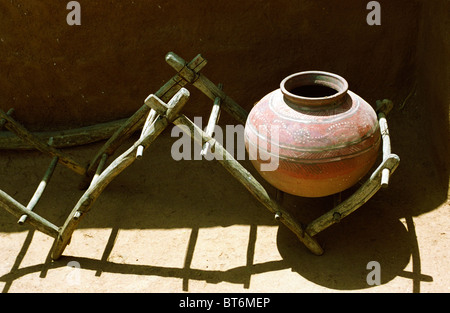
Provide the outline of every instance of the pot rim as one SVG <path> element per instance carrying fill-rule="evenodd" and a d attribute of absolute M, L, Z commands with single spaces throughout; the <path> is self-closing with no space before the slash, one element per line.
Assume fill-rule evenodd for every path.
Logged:
<path fill-rule="evenodd" d="M 295 104 L 306 106 L 321 106 L 341 103 L 343 98 L 346 96 L 348 89 L 348 84 L 346 80 L 339 75 L 330 72 L 313 70 L 311 71 L 302 71 L 288 76 L 280 82 L 280 90 L 287 99 Z M 329 96 L 319 97 L 307 97 L 298 95 L 291 92 L 294 88 L 307 85 L 322 85 L 336 90 L 336 93 Z"/>

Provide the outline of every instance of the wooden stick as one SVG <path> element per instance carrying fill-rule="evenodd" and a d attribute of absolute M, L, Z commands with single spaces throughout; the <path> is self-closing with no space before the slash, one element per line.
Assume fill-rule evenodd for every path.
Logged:
<path fill-rule="evenodd" d="M 101 174 L 106 164 L 107 158 L 108 160 L 108 156 L 105 152 L 105 154 L 103 154 L 98 166 L 95 174 L 91 182 L 91 185 L 96 183 L 96 181 Z"/>
<path fill-rule="evenodd" d="M 277 216 L 279 220 L 295 233 L 301 242 L 313 253 L 317 255 L 323 254 L 323 250 L 314 238 L 304 231 L 303 227 L 293 219 L 289 213 L 278 203 L 272 199 L 264 188 L 239 162 L 235 160 L 221 144 L 210 137 L 184 115 L 180 115 L 173 123 L 181 128 L 185 132 L 191 136 L 198 144 L 202 145 L 203 140 L 212 141 L 215 148 L 214 151 L 214 155 L 216 158 L 226 170 L 242 184 L 246 187 L 249 192 L 258 200 L 271 212 Z"/>
<path fill-rule="evenodd" d="M 56 238 L 59 233 L 59 228 L 34 212 L 29 210 L 6 193 L 0 189 L 0 207 L 19 218 L 25 213 L 28 217 L 26 221 L 33 226 L 38 230 L 52 237 Z"/>
<path fill-rule="evenodd" d="M 0 120 L 0 131 L 4 129 L 3 128 L 7 121 L 7 120 L 3 118 L 1 119 Z M 6 114 L 11 117 L 12 117 L 13 113 L 14 115 L 14 110 L 12 107 L 11 110 L 10 108 Z"/>
<path fill-rule="evenodd" d="M 39 201 L 55 169 L 58 162 L 58 157 L 53 157 L 53 158 L 43 178 L 37 188 L 26 208 L 31 211 L 32 211 Z M 17 223 L 21 225 L 23 225 L 24 224 L 26 220 L 28 215 L 24 214 L 20 218 Z"/>
<path fill-rule="evenodd" d="M 217 96 L 214 101 L 214 103 L 209 119 L 205 132 L 207 135 L 211 137 L 214 131 L 216 125 L 220 117 L 220 109 L 221 99 Z M 206 155 L 210 146 L 210 142 L 205 142 L 201 151 L 201 155 L 204 156 Z M 223 85 L 219 83 L 218 88 L 223 91 Z"/>
<path fill-rule="evenodd" d="M 142 139 L 143 136 L 146 132 L 149 126 L 154 122 L 158 115 L 155 110 L 150 110 L 150 112 L 147 117 L 146 121 L 143 127 L 140 138 Z M 139 145 L 137 149 L 136 156 L 137 159 L 141 159 L 143 155 L 145 148 L 143 145 Z"/>
<path fill-rule="evenodd" d="M 55 241 L 52 249 L 51 256 L 54 260 L 59 258 L 70 240 L 72 234 L 83 217 L 90 209 L 96 200 L 111 181 L 136 160 L 136 151 L 138 146 L 142 145 L 147 148 L 169 124 L 168 118 L 164 117 L 156 120 L 148 129 L 146 134 L 136 142 L 126 151 L 117 158 L 103 171 L 94 184 L 89 187 L 77 203 L 62 227 L 58 237 Z M 182 88 L 174 97 L 180 101 L 174 105 L 173 110 L 174 112 L 179 110 L 184 106 L 188 99 L 189 93 L 186 89 Z"/>
<path fill-rule="evenodd" d="M 165 101 L 171 99 L 181 87 L 184 87 L 187 83 L 178 73 L 170 79 L 168 82 L 155 93 L 158 97 Z M 190 68 L 196 73 L 199 73 L 201 69 L 203 69 L 207 65 L 207 60 L 203 58 L 202 54 L 198 54 L 195 58 L 190 61 L 187 65 Z M 173 88 L 174 85 L 180 86 L 177 89 Z"/>
<path fill-rule="evenodd" d="M 80 185 L 80 189 L 85 189 L 89 184 L 102 155 L 106 153 L 111 156 L 117 148 L 138 129 L 141 128 L 144 122 L 143 119 L 145 115 L 149 112 L 150 108 L 144 104 L 141 108 L 126 121 L 101 148 L 90 162 L 87 169 L 86 177 Z M 156 92 L 155 95 L 165 101 L 167 101 L 183 87 L 187 83 L 177 74 L 173 77 Z M 192 68 L 194 72 L 198 72 L 206 65 L 206 61 L 199 53 L 189 64 L 190 68 Z"/>
<path fill-rule="evenodd" d="M 388 126 L 386 116 L 393 108 L 393 104 L 391 100 L 385 99 L 381 101 L 380 100 L 376 101 L 376 109 L 378 116 L 380 130 L 383 142 L 383 160 L 386 160 L 391 154 L 391 146 Z M 382 172 L 381 181 L 381 188 L 387 188 L 389 181 L 390 173 L 389 169 L 385 168 Z"/>
<path fill-rule="evenodd" d="M 33 145 L 37 149 L 42 152 L 47 153 L 54 157 L 58 157 L 58 162 L 62 164 L 68 168 L 81 175 L 84 175 L 86 171 L 85 168 L 75 161 L 70 157 L 64 154 L 63 152 L 56 149 L 46 143 L 42 141 L 31 133 L 21 125 L 5 113 L 4 111 L 0 110 L 0 117 L 4 118 L 7 122 L 5 125 L 6 128 L 15 133 L 22 139 L 27 141 Z"/>
<path fill-rule="evenodd" d="M 378 115 L 381 134 L 383 142 L 383 160 L 387 159 L 391 153 L 391 148 L 389 132 L 386 118 L 384 113 L 380 112 Z M 381 183 L 381 187 L 383 188 L 387 188 L 388 186 L 390 173 L 389 169 L 385 168 L 382 172 Z"/>
<path fill-rule="evenodd" d="M 213 101 L 218 97 L 221 99 L 223 109 L 232 116 L 240 123 L 245 125 L 248 113 L 232 99 L 228 97 L 228 96 L 206 77 L 200 73 L 195 73 L 183 59 L 174 53 L 172 51 L 166 55 L 166 62 L 175 69 L 182 78 L 193 85 L 200 90 Z"/>
<path fill-rule="evenodd" d="M 127 119 L 121 119 L 115 121 L 104 123 L 73 129 L 43 132 L 32 132 L 33 135 L 42 141 L 46 142 L 53 137 L 53 148 L 63 148 L 84 145 L 107 139 L 111 137 L 115 131 L 119 129 Z M 0 132 L 0 150 L 32 150 L 36 148 L 13 133 L 9 132 Z"/>
<path fill-rule="evenodd" d="M 168 109 L 165 103 L 156 96 L 152 94 L 146 98 L 144 103 L 151 109 L 161 115 L 165 115 Z"/>
<path fill-rule="evenodd" d="M 173 97 L 167 105 L 160 99 L 156 96 L 152 94 L 147 97 L 145 101 L 145 105 L 147 105 L 151 110 L 144 126 L 141 133 L 140 138 L 141 139 L 148 135 L 151 126 L 155 121 L 159 115 L 163 116 L 167 118 L 169 113 L 174 106 L 180 101 L 180 97 L 183 97 L 188 94 L 187 90 L 183 90 L 183 92 L 179 92 L 173 96 Z M 145 146 L 142 144 L 137 147 L 136 156 L 137 159 L 140 159 L 143 155 L 144 149 L 145 151 Z"/>
<path fill-rule="evenodd" d="M 26 208 L 31 211 L 32 211 L 39 201 L 48 183 L 52 176 L 58 162 L 58 157 L 53 157 L 53 158 L 42 179 Z M 20 225 L 24 224 L 27 218 L 27 214 L 23 214 L 20 218 L 17 223 Z M 50 147 L 52 144 L 52 138 L 50 138 L 48 143 Z"/>
<path fill-rule="evenodd" d="M 167 105 L 159 99 L 154 95 L 152 95 L 147 99 L 146 104 L 156 111 L 159 111 L 160 114 L 170 122 L 171 122 L 178 116 L 180 111 L 183 107 L 178 104 L 187 102 L 189 95 L 189 91 L 183 87 L 168 103 Z"/>

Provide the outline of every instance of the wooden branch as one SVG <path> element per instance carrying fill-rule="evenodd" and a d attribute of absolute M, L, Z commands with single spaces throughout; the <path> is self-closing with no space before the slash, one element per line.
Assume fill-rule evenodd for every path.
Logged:
<path fill-rule="evenodd" d="M 58 157 L 53 157 L 53 158 L 42 179 L 26 208 L 27 209 L 31 211 L 32 211 L 39 201 L 48 183 L 52 176 L 58 162 Z M 24 224 L 28 216 L 29 215 L 24 214 L 20 218 L 17 223 L 20 225 Z M 51 146 L 52 144 L 52 139 L 51 137 L 48 144 Z"/>
<path fill-rule="evenodd" d="M 217 96 L 214 101 L 214 102 L 205 132 L 207 135 L 211 137 L 213 133 L 220 116 L 220 109 L 221 99 Z M 210 146 L 210 142 L 206 142 L 203 146 L 201 151 L 201 155 L 204 156 L 206 155 Z M 223 85 L 219 83 L 218 88 L 223 91 Z"/>
<path fill-rule="evenodd" d="M 46 143 L 42 141 L 31 133 L 21 125 L 5 113 L 4 111 L 0 110 L 0 117 L 4 118 L 7 122 L 5 125 L 6 128 L 11 131 L 24 140 L 25 140 L 32 144 L 37 149 L 42 152 L 47 153 L 54 157 L 58 157 L 58 162 L 62 164 L 68 168 L 81 175 L 85 175 L 85 168 L 81 165 L 76 162 L 70 157 L 63 153 L 63 152 L 56 149 Z"/>
<path fill-rule="evenodd" d="M 105 152 L 105 154 L 103 154 L 98 166 L 95 174 L 91 182 L 91 185 L 95 184 L 98 179 L 98 178 L 101 174 L 106 164 L 107 158 L 108 160 L 108 156 Z"/>
<path fill-rule="evenodd" d="M 152 94 L 147 97 L 145 103 L 151 110 L 141 133 L 140 137 L 141 139 L 147 135 L 149 131 L 150 127 L 155 121 L 159 115 L 163 116 L 167 118 L 169 122 L 179 113 L 177 108 L 181 109 L 181 107 L 177 105 L 180 101 L 185 103 L 189 97 L 189 93 L 187 89 L 182 88 L 178 93 L 173 96 L 173 97 L 167 105 L 161 100 L 156 96 Z M 143 156 L 143 151 L 145 150 L 145 146 L 142 144 L 137 147 L 136 158 L 139 159 Z"/>
<path fill-rule="evenodd" d="M 116 158 L 101 174 L 94 183 L 90 186 L 79 200 L 65 222 L 53 246 L 51 256 L 54 259 L 58 259 L 61 255 L 69 241 L 74 231 L 84 215 L 88 212 L 96 200 L 111 181 L 135 161 L 137 148 L 141 145 L 147 148 L 169 124 L 169 120 L 166 117 L 158 119 L 148 127 L 146 134 L 132 145 L 129 149 Z M 190 92 L 183 88 L 173 97 L 180 100 L 173 108 L 177 110 L 181 109 L 187 101 Z"/>
<path fill-rule="evenodd" d="M 187 83 L 178 73 L 170 79 L 168 82 L 155 93 L 157 96 L 165 101 L 167 101 L 173 97 L 177 93 L 180 88 L 185 86 Z M 191 69 L 196 73 L 197 73 L 206 66 L 207 60 L 203 58 L 202 54 L 198 54 L 198 55 L 186 65 Z M 174 84 L 180 87 L 178 88 L 173 88 Z"/>
<path fill-rule="evenodd" d="M 154 95 L 151 95 L 147 100 L 146 104 L 156 111 L 159 111 L 161 115 L 165 118 L 171 123 L 177 116 L 178 118 L 179 113 L 182 108 L 178 103 L 184 103 L 188 101 L 189 95 L 189 91 L 183 87 L 169 102 L 167 105 L 159 99 Z"/>
<path fill-rule="evenodd" d="M 53 137 L 53 148 L 64 148 L 89 144 L 110 138 L 120 127 L 128 119 L 122 119 L 105 123 L 101 123 L 89 126 L 73 129 L 62 130 L 43 132 L 32 132 L 33 135 L 41 140 L 41 141 L 46 142 Z M 8 131 L 0 132 L 0 150 L 32 150 L 36 148 L 13 133 Z"/>
<path fill-rule="evenodd" d="M 382 146 L 383 156 L 383 160 L 385 160 L 390 156 L 391 152 L 391 148 L 389 132 L 387 121 L 384 113 L 380 112 L 379 114 L 378 112 L 380 130 L 382 138 L 383 145 Z M 387 188 L 388 186 L 390 173 L 389 169 L 385 168 L 382 172 L 381 185 L 382 188 Z"/>
<path fill-rule="evenodd" d="M 7 120 L 3 118 L 1 119 L 0 120 L 0 131 L 2 130 L 7 121 Z M 6 114 L 11 117 L 12 117 L 13 113 L 14 115 L 14 110 L 12 107 L 11 110 L 10 108 Z"/>
<path fill-rule="evenodd" d="M 184 59 L 172 52 L 170 52 L 166 54 L 166 62 L 171 66 L 177 70 L 179 77 L 180 77 L 187 82 L 192 83 L 198 78 L 198 73 L 192 71 L 188 65 L 187 67 L 187 63 Z"/>
<path fill-rule="evenodd" d="M 383 99 L 385 100 L 377 100 L 376 103 L 376 113 L 382 113 L 386 116 L 393 108 L 393 103 L 392 101 L 388 99 Z"/>
<path fill-rule="evenodd" d="M 393 101 L 385 99 L 381 101 L 380 100 L 376 101 L 376 111 L 378 115 L 380 130 L 383 141 L 383 160 L 385 160 L 390 156 L 391 152 L 391 146 L 389 133 L 387 121 L 385 116 L 392 110 L 393 106 Z M 389 169 L 383 169 L 382 173 L 381 184 L 381 188 L 387 188 L 388 186 L 390 174 Z"/>
<path fill-rule="evenodd" d="M 142 139 L 144 135 L 147 131 L 150 126 L 151 125 L 152 125 L 158 116 L 158 114 L 156 111 L 152 110 L 150 110 L 150 112 L 148 115 L 142 130 L 141 133 L 140 139 Z M 136 152 L 136 157 L 137 159 L 141 159 L 143 155 L 145 148 L 143 145 L 139 145 Z"/>
<path fill-rule="evenodd" d="M 303 227 L 293 219 L 289 213 L 278 203 L 272 199 L 262 185 L 237 161 L 231 156 L 221 144 L 210 137 L 184 115 L 180 115 L 177 119 L 174 120 L 174 124 L 179 126 L 183 131 L 191 136 L 198 144 L 202 145 L 203 140 L 210 141 L 214 147 L 214 155 L 220 164 L 234 177 L 259 201 L 271 212 L 278 217 L 280 221 L 288 227 L 311 252 L 317 255 L 323 254 L 323 250 L 314 238 L 304 231 Z"/>
<path fill-rule="evenodd" d="M 151 94 L 145 100 L 145 105 L 149 106 L 148 107 L 156 112 L 161 115 L 165 115 L 167 110 L 166 104 L 160 99 L 155 95 Z"/>
<path fill-rule="evenodd" d="M 0 189 L 0 207 L 4 209 L 18 218 L 25 214 L 28 216 L 26 222 L 33 226 L 38 230 L 52 237 L 56 238 L 58 235 L 59 228 L 34 212 L 29 210 L 6 193 Z"/>
<path fill-rule="evenodd" d="M 245 125 L 248 113 L 233 100 L 229 97 L 213 83 L 210 80 L 200 73 L 195 73 L 183 59 L 174 53 L 172 51 L 166 55 L 166 62 L 175 69 L 182 78 L 193 85 L 200 90 L 213 101 L 218 97 L 221 98 L 223 109 L 233 117 L 240 123 Z"/>

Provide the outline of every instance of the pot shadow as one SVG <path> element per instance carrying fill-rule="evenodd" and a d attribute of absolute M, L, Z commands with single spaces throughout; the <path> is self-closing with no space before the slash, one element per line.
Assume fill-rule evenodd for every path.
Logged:
<path fill-rule="evenodd" d="M 420 281 L 429 282 L 433 280 L 431 276 L 420 274 L 420 256 L 412 217 L 405 218 L 405 224 L 394 216 L 395 207 L 377 207 L 377 201 L 369 202 L 358 209 L 358 214 L 351 214 L 339 223 L 335 224 L 319 233 L 315 237 L 326 252 L 321 256 L 313 255 L 299 242 L 295 234 L 284 226 L 280 226 L 277 236 L 277 244 L 280 254 L 288 267 L 309 281 L 328 288 L 340 290 L 348 290 L 365 289 L 385 284 L 399 276 L 412 279 L 412 292 L 420 292 Z M 323 207 L 333 202 L 329 199 L 302 199 L 296 200 L 309 210 L 302 210 L 301 221 L 310 220 L 312 215 L 319 216 L 324 213 L 311 210 L 310 206 L 314 205 Z M 412 272 L 405 270 L 412 257 Z M 300 212 L 292 212 L 298 216 Z M 372 267 L 373 261 L 378 262 Z"/>

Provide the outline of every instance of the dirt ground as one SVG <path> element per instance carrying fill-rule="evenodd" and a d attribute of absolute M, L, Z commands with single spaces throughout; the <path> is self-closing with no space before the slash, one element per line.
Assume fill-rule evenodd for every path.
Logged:
<path fill-rule="evenodd" d="M 287 228 L 277 223 L 271 214 L 216 162 L 192 160 L 174 161 L 169 155 L 174 140 L 166 130 L 146 152 L 143 159 L 134 163 L 109 185 L 76 231 L 62 258 L 53 262 L 47 257 L 54 239 L 25 226 L 18 226 L 14 217 L 0 210 L 0 286 L 3 292 L 258 292 L 290 293 L 295 292 L 449 292 L 449 202 L 442 197 L 446 190 L 431 185 L 438 175 L 419 164 L 415 165 L 416 173 L 406 170 L 416 162 L 403 155 L 401 167 L 392 176 L 389 188 L 378 193 L 365 205 L 343 220 L 315 236 L 326 250 L 323 256 L 313 256 Z M 8 180 L 0 181 L 0 188 L 22 203 L 26 203 L 33 193 L 49 161 L 48 157 L 32 151 L 10 151 L 0 154 L 0 166 Z M 82 193 L 77 187 L 80 177 L 59 165 L 36 211 L 57 225 L 61 225 Z M 285 195 L 283 202 L 287 209 L 302 222 L 306 223 L 330 209 L 334 198 L 307 199 Z M 98 143 L 69 150 L 75 159 L 88 160 L 102 144 Z M 368 285 L 367 277 L 373 268 L 367 266 L 372 260 L 380 263 L 381 285 Z M 243 161 L 244 165 L 254 173 L 249 161 Z M 265 185 L 271 193 L 274 189 Z"/>

